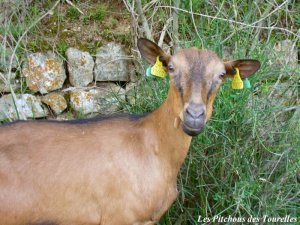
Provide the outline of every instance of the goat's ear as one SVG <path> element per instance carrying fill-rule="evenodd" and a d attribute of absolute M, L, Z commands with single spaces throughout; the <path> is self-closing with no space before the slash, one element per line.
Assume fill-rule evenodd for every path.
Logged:
<path fill-rule="evenodd" d="M 144 38 L 139 38 L 137 44 L 138 48 L 142 56 L 146 61 L 152 65 L 154 65 L 158 56 L 160 60 L 163 64 L 165 67 L 168 63 L 170 58 L 170 56 L 163 51 L 158 45 L 153 42 L 149 40 Z"/>
<path fill-rule="evenodd" d="M 241 59 L 239 60 L 224 62 L 225 67 L 226 71 L 226 76 L 228 77 L 232 77 L 236 72 L 234 68 L 238 68 L 239 69 L 241 78 L 245 78 L 251 75 L 257 71 L 260 67 L 261 65 L 259 61 L 257 60 L 245 59 Z"/>

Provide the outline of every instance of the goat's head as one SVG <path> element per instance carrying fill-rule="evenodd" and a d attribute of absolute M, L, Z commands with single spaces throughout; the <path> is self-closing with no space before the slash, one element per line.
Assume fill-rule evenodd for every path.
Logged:
<path fill-rule="evenodd" d="M 201 132 L 206 122 L 212 115 L 213 104 L 216 93 L 222 82 L 225 78 L 233 76 L 236 72 L 234 68 L 238 68 L 240 72 L 241 78 L 245 78 L 257 71 L 260 67 L 260 62 L 256 60 L 239 60 L 224 62 L 214 53 L 205 49 L 192 48 L 184 49 L 172 56 L 165 53 L 161 48 L 151 41 L 144 39 L 138 39 L 138 47 L 143 57 L 151 64 L 154 65 L 158 56 L 163 65 L 164 69 L 170 76 L 171 84 L 175 86 L 177 92 L 181 99 L 181 104 L 178 116 L 182 119 L 182 128 L 185 133 L 191 136 L 195 136 Z"/>

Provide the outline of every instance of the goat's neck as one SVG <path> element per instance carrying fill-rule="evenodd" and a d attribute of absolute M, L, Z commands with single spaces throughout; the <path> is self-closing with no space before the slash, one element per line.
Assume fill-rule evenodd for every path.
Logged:
<path fill-rule="evenodd" d="M 183 108 L 183 103 L 180 94 L 175 87 L 171 85 L 167 98 L 163 104 L 156 110 L 148 116 L 147 120 L 153 122 L 156 135 L 159 139 L 157 148 L 156 150 L 158 155 L 159 155 L 169 168 L 171 173 L 170 175 L 176 178 L 179 170 L 187 154 L 191 141 L 191 137 L 184 133 L 181 127 L 181 121 L 179 117 L 180 112 Z"/>

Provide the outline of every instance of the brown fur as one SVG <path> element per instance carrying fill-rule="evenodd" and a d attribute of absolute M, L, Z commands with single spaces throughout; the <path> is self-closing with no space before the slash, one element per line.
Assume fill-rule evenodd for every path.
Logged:
<path fill-rule="evenodd" d="M 191 138 L 177 125 L 183 123 L 181 115 L 191 101 L 207 105 L 206 121 L 211 116 L 213 100 L 221 81 L 215 81 L 217 75 L 225 69 L 223 63 L 211 52 L 194 49 L 185 50 L 172 57 L 165 54 L 152 42 L 142 39 L 146 51 L 141 50 L 142 54 L 147 54 L 148 61 L 154 62 L 153 57 L 164 54 L 164 64 L 174 63 L 177 72 L 170 72 L 171 84 L 168 96 L 163 105 L 149 115 L 136 119 L 124 117 L 81 123 L 31 122 L 20 122 L 0 127 L 0 225 L 50 224 L 65 225 L 143 225 L 156 223 L 171 205 L 177 196 L 176 181 L 177 175 L 189 149 Z M 218 82 L 209 97 L 208 92 L 213 81 Z M 183 89 L 181 94 L 178 88 L 179 82 Z"/>

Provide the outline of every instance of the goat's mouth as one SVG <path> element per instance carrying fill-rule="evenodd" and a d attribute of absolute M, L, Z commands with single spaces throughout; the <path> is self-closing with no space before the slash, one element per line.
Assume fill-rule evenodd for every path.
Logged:
<path fill-rule="evenodd" d="M 182 124 L 182 128 L 185 133 L 190 136 L 195 136 L 201 133 L 205 124 L 206 120 L 206 109 L 205 105 L 197 103 L 197 104 L 190 102 L 181 114 Z"/>
<path fill-rule="evenodd" d="M 190 136 L 196 136 L 201 133 L 203 129 L 205 124 L 204 122 L 195 127 L 191 127 L 184 122 L 182 124 L 182 128 L 185 133 Z"/>

